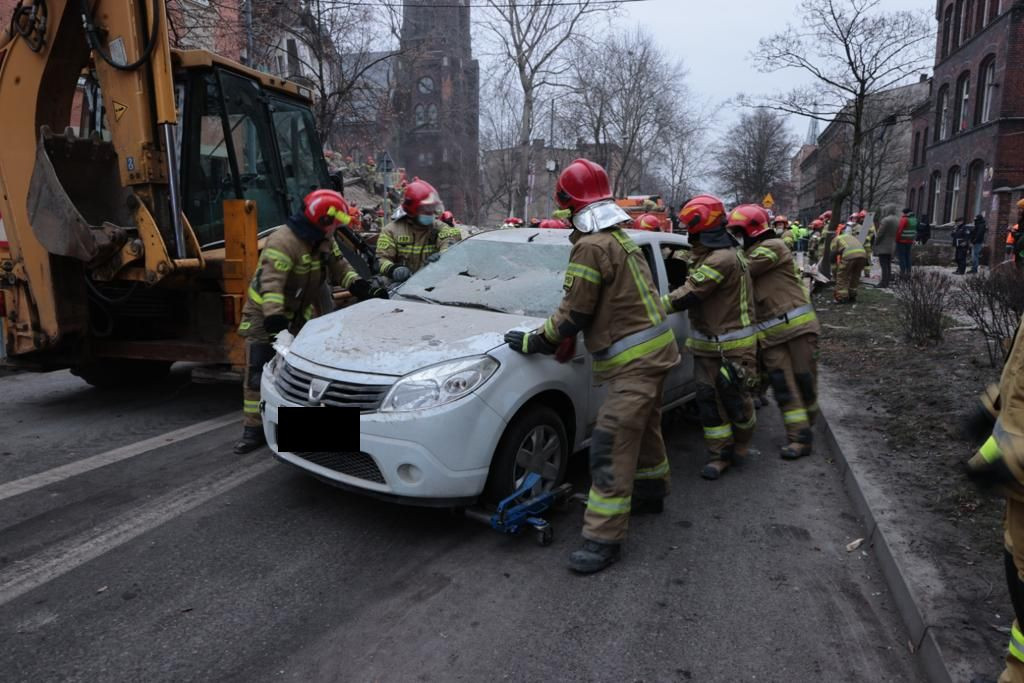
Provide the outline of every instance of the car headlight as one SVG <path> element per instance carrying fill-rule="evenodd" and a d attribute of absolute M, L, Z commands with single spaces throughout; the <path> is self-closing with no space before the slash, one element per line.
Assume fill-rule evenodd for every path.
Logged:
<path fill-rule="evenodd" d="M 277 334 L 272 343 L 272 347 L 277 354 L 282 358 L 286 357 L 289 352 L 290 347 L 294 341 L 294 336 L 286 330 L 282 330 Z"/>
<path fill-rule="evenodd" d="M 381 412 L 402 412 L 427 409 L 443 405 L 459 399 L 475 391 L 487 381 L 499 367 L 499 362 L 489 356 L 483 355 L 446 362 L 419 370 L 403 377 L 391 387 L 380 408 Z"/>

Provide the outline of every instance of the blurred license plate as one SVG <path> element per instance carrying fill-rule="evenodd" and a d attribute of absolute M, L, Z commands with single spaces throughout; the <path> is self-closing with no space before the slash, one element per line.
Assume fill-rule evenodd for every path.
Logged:
<path fill-rule="evenodd" d="M 358 408 L 335 407 L 293 407 L 284 406 L 279 408 L 277 432 L 279 450 L 287 452 L 310 452 L 317 451 L 360 452 L 360 431 L 359 422 L 360 412 Z"/>

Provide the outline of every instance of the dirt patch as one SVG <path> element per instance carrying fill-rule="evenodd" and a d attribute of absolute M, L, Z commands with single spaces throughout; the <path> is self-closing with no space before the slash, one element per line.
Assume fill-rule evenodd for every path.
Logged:
<path fill-rule="evenodd" d="M 908 541 L 905 548 L 921 564 L 921 575 L 933 571 L 937 579 L 914 586 L 921 594 L 927 621 L 934 625 L 947 660 L 956 660 L 960 671 L 993 675 L 1000 671 L 1012 612 L 1003 577 L 1001 519 L 1004 503 L 998 492 L 980 490 L 963 476 L 961 466 L 973 450 L 959 435 L 959 418 L 987 384 L 998 379 L 998 371 L 989 364 L 982 335 L 957 321 L 941 343 L 920 347 L 905 341 L 899 308 L 893 294 L 867 285 L 861 288 L 857 305 L 832 305 L 830 289 L 815 296 L 822 327 L 821 364 L 830 376 L 830 386 L 850 409 L 849 415 L 829 416 L 848 424 L 855 419 L 865 442 L 857 445 L 867 453 L 866 477 L 886 498 L 884 514 Z"/>

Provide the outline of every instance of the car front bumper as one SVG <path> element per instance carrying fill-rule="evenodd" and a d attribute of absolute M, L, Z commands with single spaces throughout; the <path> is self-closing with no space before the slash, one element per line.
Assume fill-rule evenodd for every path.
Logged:
<path fill-rule="evenodd" d="M 296 405 L 283 397 L 276 387 L 269 363 L 262 378 L 262 419 L 268 443 L 278 459 L 306 471 L 327 482 L 381 497 L 421 505 L 460 504 L 470 502 L 480 495 L 486 482 L 491 459 L 507 423 L 478 396 L 472 395 L 438 408 L 402 413 L 364 412 L 360 417 L 360 453 L 329 453 L 299 454 L 279 451 L 277 429 L 279 407 Z"/>

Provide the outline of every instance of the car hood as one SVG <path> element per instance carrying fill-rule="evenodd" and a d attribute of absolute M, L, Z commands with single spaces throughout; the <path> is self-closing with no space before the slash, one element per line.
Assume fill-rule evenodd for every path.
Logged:
<path fill-rule="evenodd" d="M 313 363 L 331 368 L 356 372 L 400 376 L 424 367 L 449 360 L 486 353 L 504 343 L 505 331 L 516 328 L 531 329 L 542 323 L 538 318 L 482 310 L 409 301 L 372 299 L 309 321 L 291 345 L 289 352 Z"/>

